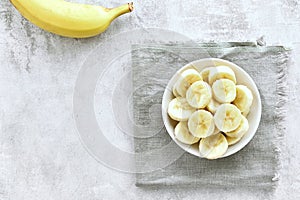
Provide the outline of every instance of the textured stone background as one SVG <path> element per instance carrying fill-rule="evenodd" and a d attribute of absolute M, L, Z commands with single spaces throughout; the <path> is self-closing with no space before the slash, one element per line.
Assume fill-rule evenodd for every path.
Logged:
<path fill-rule="evenodd" d="M 300 199 L 300 139 L 299 135 L 300 91 L 300 0 L 239 0 L 235 1 L 225 0 L 220 1 L 210 0 L 195 1 L 191 0 L 185 1 L 173 0 L 157 1 L 153 0 L 141 1 L 135 1 L 135 11 L 129 15 L 123 16 L 114 22 L 105 33 L 97 37 L 81 40 L 65 38 L 45 32 L 26 21 L 11 5 L 8 0 L 1 0 L 0 5 L 0 137 L 0 200 L 39 199 L 157 199 L 258 199 L 246 191 L 242 194 L 237 194 L 227 190 L 208 191 L 184 189 L 180 190 L 162 189 L 143 189 L 135 187 L 134 175 L 126 174 L 114 171 L 100 164 L 91 157 L 82 146 L 76 132 L 72 111 L 72 96 L 76 77 L 82 61 L 93 48 L 111 35 L 135 28 L 150 27 L 166 28 L 186 35 L 198 41 L 254 41 L 263 35 L 268 45 L 281 44 L 292 48 L 292 62 L 289 72 L 289 95 L 287 129 L 288 133 L 284 139 L 286 146 L 282 147 L 282 169 L 280 173 L 279 185 L 275 193 L 275 199 Z M 80 2 L 98 3 L 108 7 L 116 6 L 127 1 L 113 1 L 81 0 Z"/>

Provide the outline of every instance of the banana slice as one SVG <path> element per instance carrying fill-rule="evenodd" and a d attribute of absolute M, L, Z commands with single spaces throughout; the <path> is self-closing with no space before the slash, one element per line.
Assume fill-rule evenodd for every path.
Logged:
<path fill-rule="evenodd" d="M 247 132 L 249 128 L 249 124 L 247 118 L 242 115 L 241 117 L 242 119 L 240 124 L 237 129 L 234 130 L 230 132 L 225 132 L 226 136 L 237 138 L 241 137 Z"/>
<path fill-rule="evenodd" d="M 241 111 L 242 112 L 248 111 L 247 110 L 251 107 L 253 100 L 253 96 L 251 90 L 246 87 L 247 86 L 241 85 L 237 85 L 236 88 L 236 98 L 233 102 L 233 104 L 237 106 Z"/>
<path fill-rule="evenodd" d="M 180 96 L 177 91 L 176 89 L 176 85 L 174 85 L 173 88 L 172 92 L 175 97 L 179 97 Z"/>
<path fill-rule="evenodd" d="M 240 111 L 235 105 L 229 104 L 223 104 L 219 106 L 214 116 L 214 121 L 216 126 L 220 131 L 225 132 L 229 132 L 234 130 L 237 129 L 241 122 L 242 118 L 241 112 Z"/>
<path fill-rule="evenodd" d="M 204 69 L 200 72 L 200 74 L 203 80 L 204 81 L 208 83 L 208 79 L 210 71 L 213 67 L 208 67 Z"/>
<path fill-rule="evenodd" d="M 195 112 L 196 109 L 190 106 L 186 99 L 181 97 L 176 97 L 178 98 L 175 98 L 169 103 L 168 108 L 168 113 L 171 118 L 177 121 L 187 121 L 191 115 Z"/>
<path fill-rule="evenodd" d="M 242 137 L 232 137 L 226 136 L 226 140 L 227 140 L 229 146 L 233 145 L 234 144 L 235 144 L 240 141 Z"/>
<path fill-rule="evenodd" d="M 192 107 L 197 108 L 205 108 L 210 101 L 212 97 L 212 94 L 210 86 L 205 82 L 203 81 L 196 81 L 189 87 L 186 93 L 186 98 L 188 102 Z"/>
<path fill-rule="evenodd" d="M 210 85 L 212 85 L 216 80 L 223 79 L 228 79 L 236 83 L 236 79 L 235 74 L 232 69 L 226 66 L 218 66 L 211 69 L 210 70 L 208 80 Z"/>
<path fill-rule="evenodd" d="M 210 136 L 214 131 L 215 126 L 213 117 L 211 113 L 205 110 L 198 110 L 191 115 L 188 121 L 188 128 L 192 135 L 196 137 L 203 138 Z"/>
<path fill-rule="evenodd" d="M 212 98 L 206 107 L 208 111 L 209 111 L 214 114 L 215 114 L 215 113 L 217 109 L 221 104 L 216 101 Z"/>
<path fill-rule="evenodd" d="M 199 73 L 194 69 L 187 69 L 189 70 L 185 70 L 180 76 L 180 77 L 175 85 L 176 85 L 176 89 L 179 95 L 183 97 L 187 96 L 186 95 L 186 92 L 190 85 L 197 81 L 203 80 L 202 79 Z"/>
<path fill-rule="evenodd" d="M 185 144 L 192 144 L 196 143 L 201 139 L 194 136 L 189 132 L 187 122 L 180 122 L 176 125 L 175 130 L 175 138 L 181 142 Z"/>
<path fill-rule="evenodd" d="M 214 132 L 210 135 L 215 135 L 221 132 L 215 125 Z"/>
<path fill-rule="evenodd" d="M 249 108 L 244 111 L 242 113 L 243 116 L 247 117 L 250 112 L 250 108 Z"/>
<path fill-rule="evenodd" d="M 199 145 L 199 151 L 202 156 L 208 159 L 215 159 L 219 158 L 223 155 L 224 155 L 228 148 L 228 143 L 224 135 L 220 133 L 218 133 L 218 134 L 210 136 L 206 138 L 201 139 Z"/>
<path fill-rule="evenodd" d="M 214 82 L 212 86 L 213 95 L 216 100 L 221 103 L 229 103 L 235 100 L 236 96 L 236 87 L 234 82 L 228 79 L 219 79 Z"/>

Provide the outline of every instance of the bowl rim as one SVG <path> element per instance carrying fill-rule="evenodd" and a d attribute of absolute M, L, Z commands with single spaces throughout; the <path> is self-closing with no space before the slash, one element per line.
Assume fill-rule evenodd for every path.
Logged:
<path fill-rule="evenodd" d="M 256 84 L 249 74 L 242 68 L 236 64 L 227 60 L 222 59 L 218 58 L 202 58 L 204 59 L 200 59 L 192 61 L 188 63 L 179 69 L 174 74 L 169 80 L 167 85 L 165 88 L 162 99 L 162 107 L 161 105 L 162 112 L 162 116 L 164 125 L 169 135 L 175 143 L 185 151 L 191 154 L 200 158 L 204 158 L 204 157 L 200 155 L 199 151 L 197 151 L 197 155 L 194 151 L 191 151 L 191 147 L 196 144 L 190 145 L 189 145 L 182 143 L 175 138 L 174 133 L 174 126 L 172 131 L 168 122 L 168 118 L 170 118 L 167 112 L 167 107 L 169 103 L 169 101 L 166 106 L 166 104 L 167 94 L 168 96 L 170 92 L 169 90 L 173 91 L 172 90 L 173 86 L 172 82 L 174 82 L 175 77 L 183 71 L 189 68 L 196 68 L 192 66 L 196 63 L 205 63 L 209 62 L 213 65 L 207 66 L 206 65 L 203 69 L 210 67 L 216 66 L 220 66 L 219 65 L 215 65 L 216 62 L 220 62 L 226 66 L 230 67 L 232 66 L 241 71 L 247 78 L 249 80 L 248 83 L 252 85 L 254 90 L 255 91 L 251 91 L 256 95 L 257 99 L 258 113 L 254 116 L 257 116 L 256 123 L 254 124 L 253 133 L 248 137 L 244 143 L 237 147 L 229 153 L 227 149 L 226 153 L 222 156 L 219 158 L 224 158 L 234 154 L 236 153 L 245 147 L 253 138 L 256 133 L 260 123 L 261 119 L 262 107 L 260 94 Z"/>

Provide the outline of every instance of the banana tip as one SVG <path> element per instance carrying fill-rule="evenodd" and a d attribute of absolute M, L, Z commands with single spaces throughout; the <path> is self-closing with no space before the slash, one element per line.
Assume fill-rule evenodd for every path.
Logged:
<path fill-rule="evenodd" d="M 133 3 L 134 2 L 130 2 L 129 4 L 128 2 L 128 7 L 130 12 L 132 12 L 134 8 Z"/>

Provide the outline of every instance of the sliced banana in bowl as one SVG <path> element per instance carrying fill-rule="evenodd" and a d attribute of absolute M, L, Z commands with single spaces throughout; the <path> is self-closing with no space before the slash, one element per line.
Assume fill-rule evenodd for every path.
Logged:
<path fill-rule="evenodd" d="M 214 67 L 206 67 L 208 68 L 204 68 L 200 73 L 201 76 L 203 81 L 208 82 L 206 83 L 210 82 L 208 80 L 210 72 L 210 70 L 214 69 Z"/>
<path fill-rule="evenodd" d="M 180 122 L 176 125 L 174 135 L 175 133 L 175 138 L 179 140 L 181 142 L 185 144 L 192 144 L 197 143 L 200 139 L 199 137 L 195 137 L 195 136 L 191 134 L 188 128 L 187 122 Z"/>
<path fill-rule="evenodd" d="M 174 97 L 180 97 L 179 93 L 178 93 L 176 88 L 176 84 L 173 86 L 173 90 L 172 90 Z"/>
<path fill-rule="evenodd" d="M 237 85 L 236 88 L 236 97 L 233 102 L 233 104 L 237 106 L 239 110 L 243 113 L 243 111 L 247 115 L 249 111 L 253 101 L 253 95 L 251 91 L 247 86 L 243 85 Z"/>
<path fill-rule="evenodd" d="M 215 127 L 213 115 L 209 112 L 205 110 L 198 110 L 193 113 L 188 120 L 188 128 L 192 135 L 196 136 L 194 137 L 205 138 L 213 134 L 214 132 Z"/>
<path fill-rule="evenodd" d="M 202 158 L 213 159 L 223 158 L 234 154 L 248 144 L 255 134 L 259 124 L 261 115 L 261 100 L 257 87 L 251 77 L 240 67 L 235 64 L 225 60 L 212 58 L 194 61 L 181 68 L 170 80 L 163 95 L 162 106 L 162 114 L 164 123 L 168 133 L 173 140 L 182 148 L 186 151 L 194 155 Z"/>
<path fill-rule="evenodd" d="M 217 109 L 221 104 L 212 98 L 210 102 L 208 104 L 206 108 L 207 110 L 213 114 L 215 114 L 215 113 Z"/>
<path fill-rule="evenodd" d="M 242 115 L 240 110 L 235 106 L 232 104 L 226 103 L 228 104 L 223 104 L 219 106 L 215 114 L 214 113 L 214 118 L 215 124 L 218 129 L 223 132 L 228 132 L 233 131 L 238 128 L 238 127 L 240 124 L 242 119 Z"/>
<path fill-rule="evenodd" d="M 225 132 L 226 136 L 232 137 L 235 138 L 241 138 L 249 129 L 249 124 L 247 118 L 242 115 L 241 117 L 241 121 L 238 127 L 234 130 L 229 132 Z"/>
<path fill-rule="evenodd" d="M 186 92 L 187 90 L 194 82 L 202 80 L 202 78 L 198 71 L 197 71 L 194 69 L 187 69 L 178 76 L 180 76 L 175 86 L 176 88 L 177 93 L 181 96 L 184 97 L 186 96 Z"/>
<path fill-rule="evenodd" d="M 216 80 L 223 79 L 228 79 L 236 83 L 236 77 L 234 72 L 230 67 L 226 66 L 218 66 L 211 68 L 209 73 L 208 80 L 209 84 L 212 85 Z"/>
<path fill-rule="evenodd" d="M 179 121 L 187 121 L 192 114 L 196 109 L 189 105 L 186 99 L 181 97 L 176 97 L 169 103 L 168 108 L 168 113 L 170 117 L 174 120 Z"/>
<path fill-rule="evenodd" d="M 188 102 L 192 107 L 197 108 L 205 108 L 211 100 L 212 96 L 211 88 L 210 87 L 206 82 L 202 81 L 196 81 L 189 87 L 186 93 L 186 98 Z"/>
<path fill-rule="evenodd" d="M 229 146 L 233 145 L 240 141 L 242 137 L 230 137 L 226 135 L 226 139 L 227 141 Z"/>
<path fill-rule="evenodd" d="M 219 158 L 224 155 L 228 148 L 228 143 L 225 136 L 223 134 L 219 133 L 218 134 L 210 136 L 206 138 L 201 139 L 201 140 L 199 144 L 199 151 L 202 156 L 208 159 L 215 159 Z"/>
<path fill-rule="evenodd" d="M 213 84 L 212 87 L 214 99 L 218 101 L 220 103 L 229 103 L 235 100 L 236 96 L 236 87 L 234 82 L 228 79 L 218 79 L 220 80 L 216 80 Z"/>

